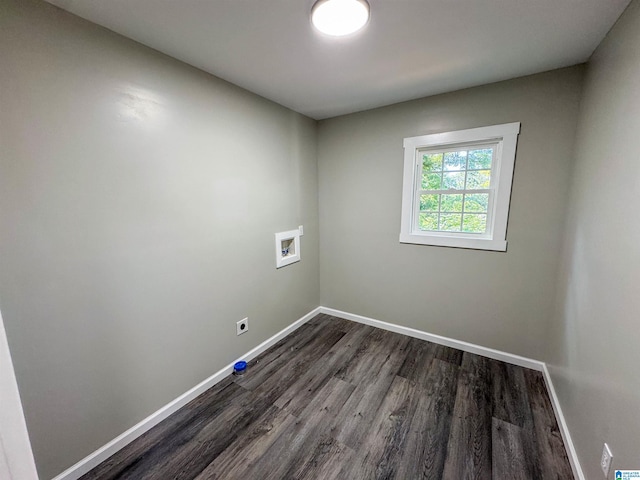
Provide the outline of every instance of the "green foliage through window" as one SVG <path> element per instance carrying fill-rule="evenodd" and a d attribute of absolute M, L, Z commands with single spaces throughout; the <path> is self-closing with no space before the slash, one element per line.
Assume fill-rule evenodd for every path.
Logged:
<path fill-rule="evenodd" d="M 448 152 L 444 153 L 444 170 L 451 171 L 458 171 L 466 169 L 467 159 L 467 151 L 459 151 L 457 152 Z"/>
<path fill-rule="evenodd" d="M 473 233 L 481 234 L 486 232 L 489 203 L 489 193 L 481 191 L 491 189 L 491 170 L 494 151 L 493 146 L 463 150 L 422 153 L 421 189 L 426 192 L 420 195 L 419 208 L 418 229 L 425 231 L 439 231 Z M 482 192 L 473 193 L 474 189 Z"/>
<path fill-rule="evenodd" d="M 489 169 L 491 168 L 493 153 L 493 149 L 489 148 L 474 150 L 470 150 L 468 153 L 468 169 L 471 170 Z"/>
<path fill-rule="evenodd" d="M 443 153 L 439 153 L 435 154 L 423 154 L 423 171 L 427 172 L 431 172 L 442 171 L 443 159 Z"/>

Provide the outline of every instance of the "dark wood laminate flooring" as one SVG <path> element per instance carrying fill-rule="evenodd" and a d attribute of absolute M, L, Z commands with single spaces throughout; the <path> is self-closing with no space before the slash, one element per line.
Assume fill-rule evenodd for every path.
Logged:
<path fill-rule="evenodd" d="M 229 376 L 84 476 L 80 480 L 139 479 L 324 479 L 569 479 L 573 476 L 542 375 L 536 371 L 329 316 L 319 315 L 251 362 L 245 377 Z"/>

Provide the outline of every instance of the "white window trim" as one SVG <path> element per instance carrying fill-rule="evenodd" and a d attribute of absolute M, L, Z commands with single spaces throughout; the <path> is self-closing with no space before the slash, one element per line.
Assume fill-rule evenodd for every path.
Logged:
<path fill-rule="evenodd" d="M 406 243 L 498 251 L 506 251 L 507 247 L 506 234 L 518 134 L 520 130 L 520 122 L 511 123 L 414 137 L 404 138 L 404 167 L 400 243 Z M 418 150 L 439 147 L 444 147 L 466 143 L 481 143 L 483 142 L 494 142 L 497 146 L 496 162 L 492 167 L 492 182 L 497 179 L 495 186 L 492 210 L 488 212 L 490 225 L 487 230 L 487 234 L 483 235 L 455 232 L 418 232 L 413 229 L 413 219 L 416 214 L 414 209 L 418 202 L 416 198 L 417 166 Z"/>

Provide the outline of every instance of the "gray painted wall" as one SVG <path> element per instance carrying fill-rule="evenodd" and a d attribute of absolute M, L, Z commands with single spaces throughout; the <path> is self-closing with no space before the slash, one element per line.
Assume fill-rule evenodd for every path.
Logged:
<path fill-rule="evenodd" d="M 418 100 L 323 121 L 319 123 L 318 148 L 320 207 L 321 301 L 323 305 L 534 358 L 542 358 L 555 299 L 555 287 L 576 122 L 584 68 L 579 66 Z M 517 121 L 522 123 L 517 152 L 508 234 L 508 251 L 504 253 L 404 244 L 399 244 L 404 137 Z"/>
<path fill-rule="evenodd" d="M 552 376 L 587 478 L 602 478 L 599 462 L 604 442 L 609 443 L 614 455 L 613 468 L 640 469 L 640 324 L 639 320 L 640 306 L 640 223 L 635 218 L 640 192 L 640 163 L 637 158 L 640 144 L 640 1 L 634 0 L 589 61 L 577 137 L 571 206 L 568 214 L 566 243 L 560 278 L 558 318 L 549 337 L 553 348 L 549 360 Z"/>
<path fill-rule="evenodd" d="M 599 478 L 598 461 L 604 440 L 613 447 L 616 467 L 636 468 L 640 421 L 628 413 L 640 409 L 639 330 L 634 315 L 640 308 L 635 288 L 640 279 L 639 226 L 628 218 L 638 189 L 637 134 L 640 129 L 640 2 L 632 4 L 597 52 L 589 66 L 573 168 L 573 150 L 584 68 L 575 67 L 390 106 L 317 123 L 53 7 L 33 0 L 0 0 L 0 301 L 37 463 L 42 478 L 50 478 L 119 434 L 319 304 L 535 358 L 547 359 L 587 476 Z M 514 121 L 522 122 L 516 166 L 506 253 L 399 244 L 403 137 Z M 303 262 L 275 271 L 273 254 L 273 233 L 304 224 Z M 569 179 L 574 178 L 563 256 L 561 252 Z M 236 338 L 235 320 L 250 316 L 251 331 Z"/>
<path fill-rule="evenodd" d="M 43 480 L 57 474 L 306 313 L 319 305 L 316 122 L 39 1 L 0 0 L 0 302 L 39 472 Z M 303 223 L 302 262 L 275 271 L 274 232 L 295 228 Z M 235 336 L 235 321 L 250 316 L 250 332 L 240 337 Z"/>

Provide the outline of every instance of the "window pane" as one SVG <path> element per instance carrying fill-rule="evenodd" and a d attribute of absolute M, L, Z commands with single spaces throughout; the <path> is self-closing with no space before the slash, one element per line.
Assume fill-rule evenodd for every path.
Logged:
<path fill-rule="evenodd" d="M 438 211 L 439 195 L 420 195 L 420 211 Z"/>
<path fill-rule="evenodd" d="M 486 213 L 488 208 L 488 200 L 489 194 L 484 193 L 480 194 L 468 194 L 465 196 L 464 207 L 464 212 L 475 212 Z"/>
<path fill-rule="evenodd" d="M 463 221 L 463 231 L 470 233 L 485 233 L 486 229 L 486 220 L 487 216 L 484 214 L 465 214 Z"/>
<path fill-rule="evenodd" d="M 468 169 L 490 169 L 491 167 L 493 152 L 493 148 L 485 148 L 487 149 L 471 150 L 468 153 Z"/>
<path fill-rule="evenodd" d="M 467 151 L 461 151 L 459 152 L 446 152 L 444 155 L 444 170 L 466 170 Z"/>
<path fill-rule="evenodd" d="M 477 171 L 469 171 L 467 174 L 467 178 L 466 189 L 470 190 L 477 189 L 486 189 L 490 187 L 490 170 L 481 170 Z"/>
<path fill-rule="evenodd" d="M 419 218 L 419 224 L 418 226 L 420 230 L 424 230 L 437 231 L 438 229 L 438 213 L 420 213 Z"/>
<path fill-rule="evenodd" d="M 456 172 L 450 173 L 445 171 L 443 175 L 442 188 L 445 189 L 455 189 L 460 190 L 464 188 L 465 176 L 465 172 Z"/>
<path fill-rule="evenodd" d="M 442 194 L 442 199 L 441 212 L 462 212 L 463 194 Z"/>
<path fill-rule="evenodd" d="M 423 172 L 436 171 L 441 171 L 443 163 L 443 153 L 437 153 L 433 154 L 423 154 Z"/>
<path fill-rule="evenodd" d="M 461 231 L 461 220 L 462 214 L 441 214 L 440 217 L 440 231 Z"/>
<path fill-rule="evenodd" d="M 422 177 L 422 189 L 429 190 L 438 190 L 442 188 L 442 173 L 424 173 Z"/>

